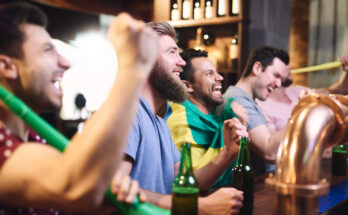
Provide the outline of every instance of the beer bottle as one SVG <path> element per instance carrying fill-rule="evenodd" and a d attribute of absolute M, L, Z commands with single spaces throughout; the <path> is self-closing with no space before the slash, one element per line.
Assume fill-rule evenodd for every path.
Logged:
<path fill-rule="evenodd" d="M 171 215 L 198 215 L 198 194 L 199 190 L 198 183 L 193 174 L 191 156 L 191 145 L 188 143 L 184 143 L 182 146 L 181 159 L 179 173 L 175 178 L 172 184 L 172 206 Z"/>
<path fill-rule="evenodd" d="M 336 175 L 345 176 L 346 174 L 347 168 L 347 164 L 348 146 L 346 145 L 337 145 L 332 147 L 332 174 Z"/>
<path fill-rule="evenodd" d="M 236 166 L 232 170 L 232 186 L 241 191 L 243 191 L 244 195 L 243 206 L 240 210 L 240 215 L 251 215 L 253 210 L 253 206 L 254 184 L 254 171 L 252 167 L 250 162 L 249 141 L 247 137 L 242 137 L 240 143 L 238 155 L 237 162 Z"/>

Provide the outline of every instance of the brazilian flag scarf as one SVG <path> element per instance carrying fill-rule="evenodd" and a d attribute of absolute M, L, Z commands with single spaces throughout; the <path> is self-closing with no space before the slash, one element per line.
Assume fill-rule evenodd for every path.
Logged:
<path fill-rule="evenodd" d="M 218 116 L 213 114 L 213 110 L 208 113 L 210 114 L 202 114 L 195 105 L 188 100 L 180 104 L 170 102 L 169 104 L 171 113 L 167 119 L 167 123 L 170 129 L 174 142 L 180 151 L 181 149 L 181 145 L 187 142 L 192 144 L 192 161 L 194 169 L 198 169 L 209 163 L 214 157 L 220 153 L 224 145 L 223 140 L 223 123 L 224 119 L 229 119 L 236 116 L 230 108 L 230 103 L 234 100 L 231 98 L 226 106 L 223 116 Z M 221 176 L 214 187 L 220 187 L 231 183 L 231 171 L 235 164 L 235 161 Z"/>

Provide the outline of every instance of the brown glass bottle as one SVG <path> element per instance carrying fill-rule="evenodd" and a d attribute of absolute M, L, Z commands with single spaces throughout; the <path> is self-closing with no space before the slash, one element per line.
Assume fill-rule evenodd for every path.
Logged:
<path fill-rule="evenodd" d="M 332 147 L 332 174 L 336 175 L 345 176 L 347 171 L 347 164 L 348 146 L 346 145 L 337 145 Z"/>
<path fill-rule="evenodd" d="M 240 215 L 251 215 L 253 210 L 254 185 L 254 171 L 251 165 L 250 160 L 249 142 L 247 137 L 242 137 L 240 143 L 238 156 L 236 165 L 232 171 L 232 186 L 239 190 L 243 191 L 244 198 L 243 202 L 243 206 L 240 210 Z"/>
<path fill-rule="evenodd" d="M 171 215 L 198 215 L 198 197 L 199 189 L 197 181 L 193 174 L 191 156 L 191 146 L 188 142 L 182 145 L 181 159 L 179 173 L 175 178 L 172 184 L 172 206 Z"/>

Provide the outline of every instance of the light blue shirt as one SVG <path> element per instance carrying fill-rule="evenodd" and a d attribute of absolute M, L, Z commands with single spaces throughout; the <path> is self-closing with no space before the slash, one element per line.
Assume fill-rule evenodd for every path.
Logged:
<path fill-rule="evenodd" d="M 173 141 L 168 127 L 162 118 L 153 114 L 150 106 L 144 98 L 141 98 L 140 104 L 139 104 L 136 118 L 131 131 L 125 153 L 133 159 L 134 163 L 130 174 L 132 178 L 139 181 L 140 187 L 151 191 L 170 195 L 172 182 L 174 179 L 174 165 L 180 161 L 180 154 Z"/>

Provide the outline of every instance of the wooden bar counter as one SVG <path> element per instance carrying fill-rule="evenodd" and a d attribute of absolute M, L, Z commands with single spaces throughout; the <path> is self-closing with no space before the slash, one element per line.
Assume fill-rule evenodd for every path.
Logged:
<path fill-rule="evenodd" d="M 270 190 L 265 187 L 265 179 L 269 176 L 263 175 L 256 177 L 255 183 L 254 202 L 253 215 L 272 215 L 273 213 L 274 206 L 276 199 L 276 193 Z M 321 173 L 320 171 L 321 178 L 326 178 L 330 184 L 330 188 L 348 179 L 348 170 L 346 176 L 336 176 L 331 174 L 331 160 L 322 160 L 321 169 Z M 346 196 L 345 200 L 338 205 L 328 211 L 320 214 L 322 215 L 348 215 L 348 196 Z M 344 190 L 348 190 L 347 186 Z"/>

